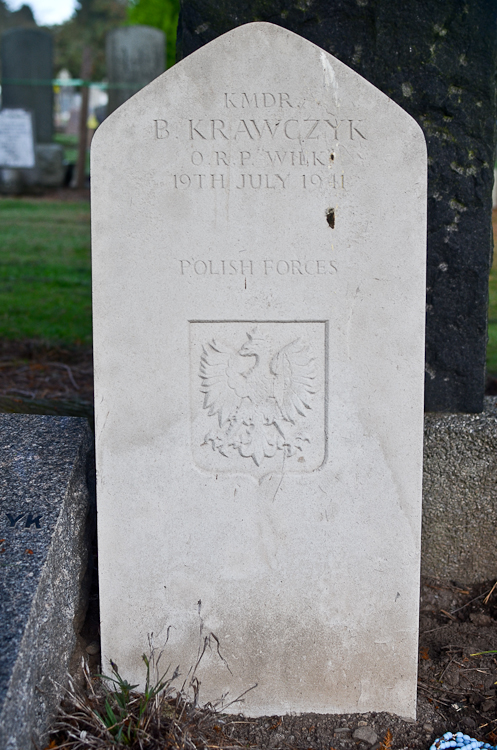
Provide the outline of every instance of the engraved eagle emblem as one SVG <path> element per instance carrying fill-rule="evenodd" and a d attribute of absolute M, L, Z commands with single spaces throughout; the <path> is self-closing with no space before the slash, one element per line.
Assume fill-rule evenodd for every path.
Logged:
<path fill-rule="evenodd" d="M 311 408 L 311 400 L 316 390 L 316 365 L 306 342 L 300 338 L 291 341 L 277 352 L 272 351 L 270 342 L 258 328 L 246 333 L 246 340 L 238 350 L 214 339 L 203 347 L 200 365 L 201 390 L 204 395 L 203 409 L 208 410 L 208 416 L 217 416 L 219 429 L 210 431 L 205 435 L 203 444 L 210 444 L 213 450 L 228 458 L 234 450 L 244 457 L 251 458 L 259 467 L 264 458 L 271 458 L 280 450 L 286 457 L 303 450 L 303 445 L 311 439 L 297 428 Z"/>

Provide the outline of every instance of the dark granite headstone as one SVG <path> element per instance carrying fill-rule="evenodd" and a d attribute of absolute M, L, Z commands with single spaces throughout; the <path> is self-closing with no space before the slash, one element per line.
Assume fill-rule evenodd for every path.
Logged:
<path fill-rule="evenodd" d="M 116 28 L 107 35 L 106 44 L 106 62 L 109 85 L 109 99 L 107 107 L 107 114 L 111 113 L 134 94 L 165 71 L 165 59 L 166 41 L 164 33 L 158 29 L 140 25 Z"/>
<path fill-rule="evenodd" d="M 63 184 L 65 175 L 64 152 L 63 145 L 56 143 L 50 144 L 37 144 L 36 148 L 37 176 L 37 184 L 47 187 L 59 187 Z"/>
<path fill-rule="evenodd" d="M 87 522 L 89 510 L 87 475 L 92 447 L 92 440 L 87 421 L 80 418 L 8 414 L 0 414 L 0 744 L 0 749 L 25 750 L 32 747 L 32 737 L 42 748 L 47 724 L 57 709 L 70 661 L 77 642 L 77 621 L 82 619 L 84 604 L 84 588 L 81 583 L 86 570 L 88 553 Z"/>
<path fill-rule="evenodd" d="M 218 36 L 239 25 L 256 20 L 275 23 L 293 31 L 327 50 L 382 90 L 420 122 L 426 136 L 429 158 L 428 248 L 425 408 L 430 411 L 479 412 L 483 409 L 485 370 L 488 275 L 492 249 L 491 226 L 491 199 L 495 145 L 495 74 L 497 47 L 497 4 L 495 0 L 427 2 L 420 0 L 403 3 L 386 0 L 266 0 L 226 0 L 221 4 L 206 0 L 183 0 L 178 33 L 178 56 L 184 57 Z"/>
<path fill-rule="evenodd" d="M 0 42 L 0 50 L 2 73 L 2 107 L 27 109 L 33 113 L 37 143 L 50 143 L 53 136 L 53 89 L 51 83 L 53 76 L 53 47 L 51 34 L 38 29 L 14 28 L 3 33 Z"/>

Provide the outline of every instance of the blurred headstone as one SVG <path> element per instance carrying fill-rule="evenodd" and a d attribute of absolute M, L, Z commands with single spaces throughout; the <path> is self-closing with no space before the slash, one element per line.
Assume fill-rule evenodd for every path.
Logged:
<path fill-rule="evenodd" d="M 81 105 L 79 115 L 78 150 L 75 185 L 78 189 L 82 189 L 86 183 L 86 158 L 88 145 L 87 142 L 88 135 L 87 130 L 87 125 L 89 106 L 89 85 L 83 85 L 81 95 Z M 87 46 L 83 49 L 80 73 L 80 78 L 86 82 L 90 80 L 93 67 L 93 61 L 91 48 Z"/>
<path fill-rule="evenodd" d="M 115 29 L 108 34 L 106 42 L 106 61 L 109 86 L 109 100 L 107 110 L 107 115 L 111 113 L 134 94 L 165 71 L 165 62 L 166 40 L 163 32 L 155 28 L 139 25 Z"/>
<path fill-rule="evenodd" d="M 37 29 L 16 28 L 4 32 L 1 37 L 0 51 L 2 72 L 2 103 L 5 108 L 20 108 L 30 110 L 34 117 L 35 139 L 39 144 L 51 142 L 53 135 L 53 91 L 51 83 L 53 76 L 53 46 L 51 34 Z"/>
<path fill-rule="evenodd" d="M 106 116 L 107 110 L 107 106 L 106 104 L 104 105 L 100 105 L 96 107 L 95 106 L 94 114 L 98 124 L 100 125 L 104 120 Z"/>
<path fill-rule="evenodd" d="M 105 119 L 108 101 L 108 92 L 103 90 L 96 86 L 93 87 L 90 87 L 89 94 L 89 117 L 96 117 L 96 119 L 98 124 Z"/>
<path fill-rule="evenodd" d="M 78 92 L 76 95 L 76 106 L 70 111 L 68 120 L 64 132 L 68 135 L 79 135 L 79 112 L 81 101 L 81 96 Z"/>
<path fill-rule="evenodd" d="M 35 164 L 34 138 L 32 117 L 31 113 L 23 109 L 2 109 L 0 113 L 0 168 L 33 168 Z"/>
<path fill-rule="evenodd" d="M 57 143 L 49 144 L 36 144 L 36 151 L 37 173 L 37 184 L 46 187 L 58 187 L 63 184 L 65 175 L 64 154 L 64 150 L 62 145 Z"/>
<path fill-rule="evenodd" d="M 58 129 L 63 130 L 69 121 L 70 113 L 74 106 L 75 91 L 73 86 L 69 84 L 71 77 L 68 70 L 62 69 L 57 76 L 59 84 L 56 91 L 56 102 L 55 115 L 56 125 Z"/>
<path fill-rule="evenodd" d="M 5 109 L 0 111 L 0 192 L 12 195 L 21 194 L 26 181 L 23 177 L 28 176 L 28 182 L 34 180 L 34 169 L 36 164 L 32 114 L 24 109 Z"/>

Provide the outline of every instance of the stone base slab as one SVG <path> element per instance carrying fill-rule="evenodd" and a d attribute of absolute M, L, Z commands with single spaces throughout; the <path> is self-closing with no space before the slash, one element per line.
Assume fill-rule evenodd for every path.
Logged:
<path fill-rule="evenodd" d="M 9 414 L 0 414 L 0 747 L 9 750 L 27 750 L 33 746 L 44 747 L 44 732 L 58 707 L 71 659 L 77 643 L 77 633 L 85 606 L 83 581 L 87 569 L 89 496 L 86 476 L 93 447 L 92 437 L 86 420 L 80 418 Z"/>
<path fill-rule="evenodd" d="M 456 414 L 426 413 L 425 418 L 422 546 L 422 574 L 469 583 L 497 578 L 497 397 L 486 397 L 484 411 L 479 414 Z"/>

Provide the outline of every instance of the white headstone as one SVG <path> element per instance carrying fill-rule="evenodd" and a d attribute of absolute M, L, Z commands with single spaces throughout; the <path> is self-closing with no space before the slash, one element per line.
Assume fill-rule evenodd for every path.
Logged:
<path fill-rule="evenodd" d="M 179 63 L 122 106 L 95 133 L 92 158 L 94 317 L 100 566 L 103 655 L 115 659 L 129 680 L 143 682 L 142 655 L 151 632 L 159 645 L 170 627 L 167 659 L 186 673 L 196 660 L 200 637 L 215 633 L 225 662 L 209 649 L 200 667 L 201 697 L 211 701 L 228 691 L 231 699 L 258 683 L 233 710 L 255 715 L 306 712 L 390 711 L 405 716 L 415 715 L 422 461 L 425 283 L 426 149 L 421 129 L 401 108 L 338 60 L 293 33 L 265 22 L 236 28 Z"/>
<path fill-rule="evenodd" d="M 0 113 L 0 168 L 33 168 L 35 164 L 34 137 L 31 112 L 21 109 L 2 109 Z"/>

